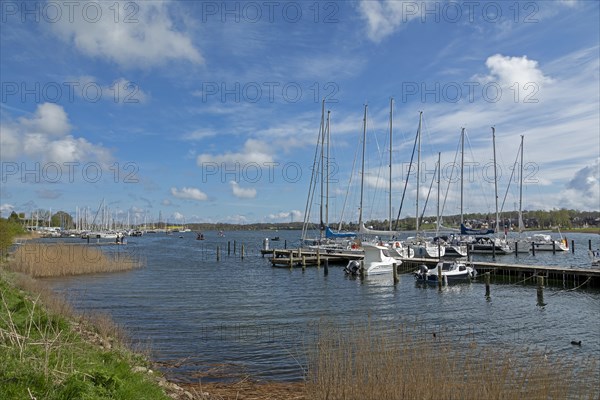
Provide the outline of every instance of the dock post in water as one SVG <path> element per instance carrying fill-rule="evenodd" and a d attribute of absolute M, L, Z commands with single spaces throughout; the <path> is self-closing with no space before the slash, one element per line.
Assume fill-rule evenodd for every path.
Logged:
<path fill-rule="evenodd" d="M 364 266 L 364 260 L 361 260 L 360 263 L 359 272 L 360 270 L 360 275 L 361 279 L 364 279 L 365 275 Z"/>
<path fill-rule="evenodd" d="M 573 255 L 575 252 L 575 244 L 574 240 L 571 240 L 571 248 Z M 590 241 L 590 248 L 591 246 L 591 239 Z"/>
<path fill-rule="evenodd" d="M 438 283 L 438 289 L 441 290 L 442 288 L 443 279 L 442 272 L 442 267 L 441 262 L 437 265 Z M 439 256 L 439 253 L 438 254 Z"/>
<path fill-rule="evenodd" d="M 284 249 L 287 249 L 287 240 L 284 240 Z"/>
<path fill-rule="evenodd" d="M 552 242 L 552 250 L 553 254 L 556 254 L 556 242 L 554 239 Z"/>
<path fill-rule="evenodd" d="M 325 258 L 324 261 L 324 276 L 328 276 L 328 266 L 329 262 L 328 258 Z"/>
<path fill-rule="evenodd" d="M 398 284 L 399 280 L 397 268 L 397 264 L 395 263 L 392 264 L 393 270 L 393 281 L 395 285 Z"/>
<path fill-rule="evenodd" d="M 518 257 L 518 241 L 516 241 L 514 242 L 515 246 L 515 257 Z"/>
<path fill-rule="evenodd" d="M 544 280 L 544 276 L 538 274 L 537 279 L 537 305 L 541 307 L 541 306 L 545 306 L 543 295 Z"/>
<path fill-rule="evenodd" d="M 231 253 L 231 243 L 232 242 L 228 241 L 228 246 L 227 248 L 228 254 L 229 257 Z M 265 250 L 268 250 L 268 243 L 264 242 L 264 246 L 263 246 Z M 263 256 L 264 258 L 264 254 L 263 252 Z"/>
<path fill-rule="evenodd" d="M 272 255 L 272 266 L 275 266 L 275 260 L 277 256 L 277 251 L 278 250 L 274 249 Z"/>
<path fill-rule="evenodd" d="M 233 253 L 235 256 L 236 252 L 236 242 L 234 239 L 233 246 Z"/>
<path fill-rule="evenodd" d="M 294 256 L 293 250 L 292 249 L 289 253 L 289 265 L 290 269 L 293 268 Z"/>
<path fill-rule="evenodd" d="M 485 272 L 484 275 L 485 286 L 485 290 L 486 294 L 485 293 L 486 298 L 489 298 L 490 296 L 490 272 Z"/>
<path fill-rule="evenodd" d="M 302 270 L 305 270 L 306 266 L 306 256 L 304 255 L 302 255 L 302 265 L 301 263 L 302 267 Z"/>
<path fill-rule="evenodd" d="M 320 250 L 321 249 L 317 248 L 317 267 L 319 267 L 321 263 L 320 254 Z"/>
<path fill-rule="evenodd" d="M 244 244 L 242 244 L 241 247 L 241 258 L 243 261 L 244 257 Z"/>
<path fill-rule="evenodd" d="M 590 238 L 588 241 L 588 248 L 591 252 L 592 248 L 592 241 Z M 573 244 L 572 247 L 574 247 Z M 573 240 L 572 241 L 573 243 Z"/>
<path fill-rule="evenodd" d="M 220 261 L 220 248 L 221 247 L 217 246 L 216 251 L 216 260 L 219 261 Z"/>
<path fill-rule="evenodd" d="M 531 246 L 532 255 L 535 256 L 535 243 L 533 242 L 532 241 Z"/>

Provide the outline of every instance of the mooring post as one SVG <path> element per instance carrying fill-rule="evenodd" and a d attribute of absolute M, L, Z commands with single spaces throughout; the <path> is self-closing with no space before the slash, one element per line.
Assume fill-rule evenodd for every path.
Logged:
<path fill-rule="evenodd" d="M 317 267 L 321 266 L 320 265 L 320 250 L 321 249 L 317 248 Z"/>
<path fill-rule="evenodd" d="M 234 239 L 233 246 L 233 253 L 235 256 L 236 252 L 236 242 Z"/>
<path fill-rule="evenodd" d="M 306 256 L 304 255 L 302 255 L 302 270 L 305 270 L 306 266 Z"/>
<path fill-rule="evenodd" d="M 360 266 L 359 271 L 360 269 L 360 275 L 361 279 L 364 279 L 365 275 L 364 266 L 364 260 L 361 260 L 360 262 Z"/>
<path fill-rule="evenodd" d="M 329 262 L 328 258 L 325 258 L 324 261 L 324 276 L 328 276 L 328 266 Z"/>
<path fill-rule="evenodd" d="M 241 247 L 241 258 L 243 261 L 244 257 L 244 244 L 242 244 Z"/>
<path fill-rule="evenodd" d="M 537 275 L 537 305 L 539 306 L 543 306 L 545 305 L 543 297 L 544 276 L 540 275 Z"/>
<path fill-rule="evenodd" d="M 438 289 L 441 290 L 442 288 L 443 281 L 442 270 L 442 263 L 440 262 L 438 262 L 437 267 L 438 285 Z"/>
<path fill-rule="evenodd" d="M 287 240 L 284 240 L 284 249 L 287 249 Z"/>
<path fill-rule="evenodd" d="M 489 298 L 490 296 L 490 272 L 486 272 L 484 273 L 485 289 L 485 294 L 486 298 Z"/>
<path fill-rule="evenodd" d="M 556 254 L 556 242 L 554 239 L 552 242 L 552 248 L 553 254 Z"/>
<path fill-rule="evenodd" d="M 588 241 L 588 248 L 591 252 L 592 248 L 592 241 L 590 238 Z"/>
<path fill-rule="evenodd" d="M 220 261 L 220 248 L 221 247 L 217 246 L 216 251 L 216 260 L 219 261 Z"/>
<path fill-rule="evenodd" d="M 575 252 L 575 244 L 573 238 L 571 241 L 571 250 L 574 255 Z M 590 246 L 591 248 L 591 243 Z"/>
<path fill-rule="evenodd" d="M 228 256 L 230 256 L 231 252 L 231 243 L 232 242 L 228 241 L 227 252 L 228 250 Z M 263 242 L 264 244 L 264 249 L 267 250 L 268 250 L 268 246 L 267 242 Z M 263 252 L 263 256 L 264 258 L 264 254 Z"/>
<path fill-rule="evenodd" d="M 513 242 L 515 243 L 515 257 L 518 257 L 518 241 Z"/>
<path fill-rule="evenodd" d="M 535 243 L 533 242 L 532 241 L 531 246 L 532 255 L 535 256 Z"/>
<path fill-rule="evenodd" d="M 275 249 L 273 249 L 272 258 L 272 266 L 275 266 L 275 260 L 277 256 L 277 250 Z"/>
<path fill-rule="evenodd" d="M 398 284 L 399 280 L 397 268 L 397 264 L 395 263 L 394 262 L 392 266 L 393 268 L 393 279 L 394 285 Z"/>
<path fill-rule="evenodd" d="M 293 251 L 292 249 L 289 253 L 289 264 L 290 268 L 293 268 L 293 262 L 294 258 Z"/>

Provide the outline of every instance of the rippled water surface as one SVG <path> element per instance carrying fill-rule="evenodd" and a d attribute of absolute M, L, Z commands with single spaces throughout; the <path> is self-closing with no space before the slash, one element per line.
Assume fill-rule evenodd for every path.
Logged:
<path fill-rule="evenodd" d="M 145 268 L 123 273 L 47 279 L 57 291 L 65 292 L 79 309 L 110 314 L 116 322 L 126 327 L 133 337 L 151 348 L 155 359 L 177 365 L 169 370 L 183 379 L 205 376 L 215 380 L 232 373 L 248 373 L 268 379 L 292 380 L 302 378 L 303 346 L 315 333 L 320 322 L 332 321 L 342 326 L 368 319 L 387 322 L 416 321 L 423 331 L 441 329 L 461 335 L 466 334 L 481 343 L 518 349 L 533 348 L 546 352 L 575 357 L 594 357 L 600 360 L 600 293 L 597 289 L 572 290 L 568 287 L 547 286 L 543 292 L 544 305 L 540 305 L 535 285 L 511 284 L 492 284 L 490 300 L 485 298 L 485 285 L 477 282 L 446 287 L 440 292 L 437 288 L 417 285 L 411 275 L 401 275 L 399 284 L 394 288 L 391 276 L 371 278 L 362 281 L 346 277 L 340 266 L 331 266 L 326 277 L 323 268 L 291 269 L 272 268 L 259 251 L 265 237 L 280 236 L 281 241 L 270 243 L 276 246 L 298 246 L 299 231 L 275 232 L 227 232 L 224 238 L 213 232 L 205 232 L 206 240 L 197 242 L 195 233 L 153 234 L 129 238 L 128 246 L 103 246 L 105 251 L 124 252 L 145 259 Z M 594 248 L 600 246 L 599 235 L 572 234 L 568 238 L 575 240 L 576 253 L 537 253 L 535 257 L 527 255 L 497 257 L 498 262 L 589 267 L 588 240 L 592 239 Z M 582 347 L 570 345 L 571 340 L 582 340 Z M 217 262 L 216 245 L 221 248 L 221 260 Z M 240 259 L 241 244 L 245 247 L 245 258 Z"/>

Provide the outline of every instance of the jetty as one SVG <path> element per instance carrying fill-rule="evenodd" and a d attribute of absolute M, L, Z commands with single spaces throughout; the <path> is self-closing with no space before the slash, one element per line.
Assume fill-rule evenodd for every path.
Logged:
<path fill-rule="evenodd" d="M 474 267 L 480 276 L 488 274 L 496 281 L 516 282 L 541 279 L 550 284 L 561 284 L 565 287 L 582 286 L 600 288 L 600 268 L 563 266 L 513 264 L 509 263 L 476 260 L 478 261 L 467 261 L 467 264 Z M 263 257 L 270 254 L 269 260 L 273 267 L 291 268 L 323 265 L 326 259 L 329 265 L 344 265 L 353 260 L 362 260 L 363 254 L 359 252 L 345 251 L 341 252 L 327 251 L 317 251 L 310 249 L 275 249 L 271 250 L 262 250 Z M 435 266 L 440 260 L 435 258 L 402 258 L 397 273 L 413 273 L 420 265 Z"/>

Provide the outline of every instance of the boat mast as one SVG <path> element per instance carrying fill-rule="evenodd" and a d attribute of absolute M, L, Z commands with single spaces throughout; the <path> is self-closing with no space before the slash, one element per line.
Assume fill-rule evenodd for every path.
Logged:
<path fill-rule="evenodd" d="M 324 150 L 325 132 L 324 127 L 325 129 L 324 112 L 324 99 L 322 105 L 321 128 L 321 135 L 320 172 L 321 179 L 320 184 L 320 239 L 323 239 L 324 223 L 323 215 L 324 197 Z"/>
<path fill-rule="evenodd" d="M 326 161 L 326 168 L 325 175 L 326 183 L 325 206 L 325 226 L 329 227 L 329 221 L 328 217 L 329 213 L 329 171 L 330 149 L 330 112 L 328 109 L 327 116 L 327 124 L 326 128 L 327 138 Z"/>
<path fill-rule="evenodd" d="M 359 231 L 362 226 L 363 220 L 363 205 L 364 183 L 364 171 L 365 159 L 366 137 L 366 133 L 367 115 L 368 105 L 365 104 L 364 110 L 363 125 L 363 135 L 362 154 L 361 177 L 360 203 L 359 210 L 359 219 L 358 223 Z"/>
<path fill-rule="evenodd" d="M 518 225 L 519 233 L 523 232 L 524 226 L 522 215 L 522 200 L 523 178 L 523 162 L 524 140 L 524 135 L 521 135 L 521 141 L 520 152 L 521 150 L 520 159 L 520 183 L 519 206 Z"/>
<path fill-rule="evenodd" d="M 492 131 L 493 147 L 493 155 L 494 173 L 494 177 L 495 199 L 495 206 L 496 218 L 496 222 L 495 226 L 496 234 L 498 234 L 499 230 L 499 223 L 498 202 L 497 179 L 496 153 L 495 140 L 495 127 L 491 127 Z"/>
<path fill-rule="evenodd" d="M 441 181 L 440 177 L 441 167 L 441 152 L 438 152 L 437 173 L 437 211 L 436 232 L 436 236 L 439 236 L 440 224 L 440 185 Z"/>
<path fill-rule="evenodd" d="M 390 233 L 392 230 L 392 156 L 393 134 L 393 103 L 394 99 L 390 97 L 390 131 L 389 138 L 390 142 L 389 143 L 389 195 L 388 199 L 389 203 L 388 207 L 389 211 L 388 222 L 389 220 L 389 227 Z"/>
<path fill-rule="evenodd" d="M 464 178 L 464 138 L 465 128 L 462 128 L 461 133 L 461 164 L 460 187 L 460 221 L 461 225 L 464 224 L 463 210 Z"/>
<path fill-rule="evenodd" d="M 417 135 L 418 139 L 417 150 L 417 158 L 416 195 L 416 233 L 418 237 L 419 225 L 419 200 L 420 178 L 420 170 L 421 148 L 421 138 L 422 116 L 423 111 L 420 111 L 419 118 L 419 122 Z"/>

